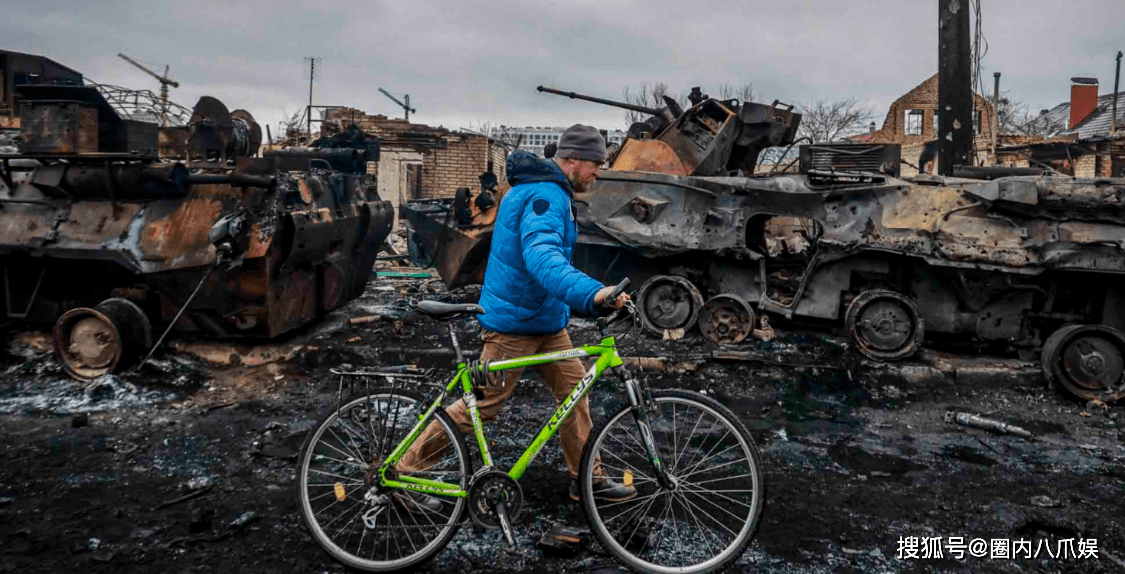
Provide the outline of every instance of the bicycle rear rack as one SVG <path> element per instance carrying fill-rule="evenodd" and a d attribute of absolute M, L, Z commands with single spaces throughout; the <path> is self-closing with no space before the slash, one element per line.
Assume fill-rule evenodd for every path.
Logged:
<path fill-rule="evenodd" d="M 409 365 L 403 365 L 376 371 L 347 371 L 334 368 L 330 369 L 330 373 L 338 377 L 337 408 L 337 415 L 339 415 L 344 396 L 350 396 L 356 392 L 361 384 L 366 394 L 370 395 L 371 382 L 372 378 L 381 378 L 390 383 L 392 392 L 399 388 L 399 380 L 403 381 L 402 387 L 405 388 L 407 382 L 413 382 L 418 386 L 423 386 L 444 388 L 444 385 L 428 381 L 437 369 L 432 368 L 421 371 L 411 370 Z M 344 391 L 345 387 L 349 390 L 345 395 Z"/>

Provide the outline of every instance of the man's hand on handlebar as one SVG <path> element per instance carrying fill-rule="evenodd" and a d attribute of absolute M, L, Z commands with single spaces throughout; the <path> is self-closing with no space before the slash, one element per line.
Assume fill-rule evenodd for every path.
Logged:
<path fill-rule="evenodd" d="M 626 302 L 631 300 L 631 297 L 625 293 L 620 293 L 614 301 L 607 302 L 606 299 L 616 288 L 616 286 L 609 286 L 603 288 L 596 293 L 594 300 L 595 306 L 606 306 L 618 309 L 622 308 Z"/>
<path fill-rule="evenodd" d="M 594 305 L 597 307 L 605 306 L 620 309 L 632 298 L 627 294 L 623 292 L 630 280 L 626 279 L 617 285 L 604 287 L 595 294 Z M 607 301 L 615 293 L 617 293 L 616 297 Z"/>

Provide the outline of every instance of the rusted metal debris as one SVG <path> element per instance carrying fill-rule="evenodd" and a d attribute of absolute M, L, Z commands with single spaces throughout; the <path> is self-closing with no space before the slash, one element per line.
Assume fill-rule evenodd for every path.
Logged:
<path fill-rule="evenodd" d="M 1020 427 L 980 416 L 975 414 L 963 412 L 947 411 L 944 417 L 946 422 L 955 422 L 961 425 L 987 430 L 1003 434 L 1011 434 L 1027 438 L 1033 437 L 1032 433 Z"/>
<path fill-rule="evenodd" d="M 174 326 L 174 330 L 217 338 L 273 338 L 306 324 L 362 294 L 381 244 L 391 230 L 392 207 L 377 196 L 374 178 L 366 174 L 366 161 L 378 159 L 378 142 L 363 142 L 352 149 L 288 149 L 283 157 L 256 158 L 262 130 L 246 110 L 229 111 L 217 98 L 201 97 L 188 126 L 164 128 L 120 118 L 94 87 L 40 85 L 19 87 L 24 113 L 17 153 L 0 155 L 0 260 L 6 317 L 32 323 L 55 323 L 55 349 L 67 373 L 83 380 L 126 369 L 147 352 L 158 334 L 171 324 L 197 285 L 203 286 Z"/>
<path fill-rule="evenodd" d="M 803 172 L 753 176 L 754 160 L 766 146 L 790 144 L 800 116 L 780 107 L 706 99 L 668 120 L 669 109 L 656 110 L 651 120 L 634 128 L 589 193 L 576 197 L 579 243 L 573 263 L 606 284 L 625 275 L 641 286 L 637 305 L 647 330 L 660 337 L 668 330 L 690 331 L 696 324 L 713 343 L 738 344 L 748 340 L 758 317 L 767 315 L 849 335 L 857 352 L 877 361 L 905 360 L 926 344 L 964 351 L 1039 357 L 1046 376 L 1080 398 L 1113 401 L 1125 396 L 1125 291 L 1111 287 L 1125 271 L 1125 179 L 1000 175 L 989 171 L 987 180 L 925 176 L 912 180 L 895 177 L 896 166 L 883 161 L 879 171 L 809 168 Z M 410 203 L 403 210 L 424 256 L 432 258 L 448 287 L 482 282 L 496 208 L 477 209 L 467 188 L 451 202 Z"/>

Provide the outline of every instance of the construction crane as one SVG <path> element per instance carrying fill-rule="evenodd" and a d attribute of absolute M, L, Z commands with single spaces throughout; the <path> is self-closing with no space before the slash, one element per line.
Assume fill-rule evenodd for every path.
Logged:
<path fill-rule="evenodd" d="M 145 67 L 136 61 L 119 52 L 118 56 L 143 71 L 157 79 L 161 85 L 161 127 L 167 126 L 168 94 L 168 86 L 179 87 L 179 83 L 169 78 L 168 74 L 170 66 L 166 65 L 163 76 L 159 75 Z"/>
<path fill-rule="evenodd" d="M 381 87 L 377 89 L 386 96 L 404 109 L 405 113 L 405 118 L 408 123 L 409 119 L 409 114 L 412 112 L 416 113 L 416 109 L 410 107 L 410 95 L 405 95 L 404 97 L 405 103 L 401 102 Z"/>

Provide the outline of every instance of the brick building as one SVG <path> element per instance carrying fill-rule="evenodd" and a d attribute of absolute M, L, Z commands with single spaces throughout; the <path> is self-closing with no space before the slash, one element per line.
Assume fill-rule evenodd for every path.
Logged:
<path fill-rule="evenodd" d="M 1125 93 L 1098 95 L 1098 78 L 1071 77 L 1070 99 L 1049 110 L 1045 110 L 1035 121 L 1035 127 L 1040 134 L 1028 136 L 1002 136 L 997 155 L 1001 164 L 1017 167 L 1049 167 L 1061 173 L 1082 177 L 1125 177 L 1125 112 Z M 1114 122 L 1114 102 L 1116 98 L 1117 118 Z"/>
<path fill-rule="evenodd" d="M 323 125 L 344 128 L 353 123 L 367 133 L 379 138 L 382 143 L 379 163 L 369 163 L 369 173 L 377 174 L 380 197 L 394 204 L 396 208 L 404 202 L 413 200 L 452 197 L 458 187 L 468 187 L 476 192 L 479 188 L 479 175 L 488 169 L 491 160 L 493 171 L 501 182 L 505 181 L 504 169 L 506 157 L 506 149 L 483 135 L 459 132 L 409 122 L 380 115 L 367 115 L 361 110 L 350 108 L 333 108 L 326 111 Z"/>
<path fill-rule="evenodd" d="M 938 128 L 938 74 L 934 75 L 899 98 L 890 106 L 881 129 L 875 130 L 873 126 L 870 132 L 848 138 L 854 141 L 877 143 L 896 143 L 901 144 L 902 176 L 918 175 L 919 161 L 926 143 L 936 139 Z M 982 165 L 988 160 L 991 143 L 991 129 L 994 113 L 990 102 L 974 92 L 973 128 L 974 132 L 974 165 Z M 929 173 L 936 173 L 936 160 L 926 165 Z"/>

